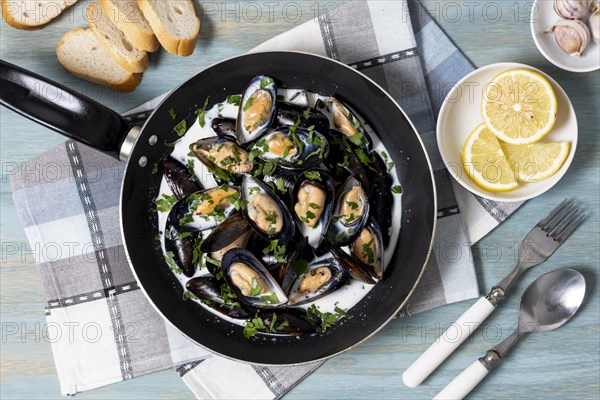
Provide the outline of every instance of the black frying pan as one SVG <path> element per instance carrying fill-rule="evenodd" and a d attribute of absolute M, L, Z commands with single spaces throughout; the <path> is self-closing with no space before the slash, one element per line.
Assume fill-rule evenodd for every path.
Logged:
<path fill-rule="evenodd" d="M 219 63 L 200 72 L 171 93 L 154 112 L 141 129 L 131 126 L 117 113 L 92 100 L 39 76 L 0 60 L 0 100 L 2 104 L 43 125 L 128 163 L 121 191 L 121 223 L 123 239 L 132 269 L 149 300 L 162 315 L 178 329 L 199 344 L 216 353 L 242 361 L 265 364 L 296 364 L 327 358 L 354 347 L 377 332 L 402 309 L 421 277 L 431 249 L 436 215 L 436 200 L 430 163 L 416 131 L 399 106 L 378 85 L 362 74 L 338 62 L 318 56 L 292 52 L 269 52 L 243 55 Z M 197 304 L 182 299 L 182 288 L 155 247 L 156 215 L 151 210 L 160 185 L 161 174 L 151 174 L 154 163 L 160 163 L 172 150 L 163 143 L 178 140 L 172 127 L 178 122 L 171 119 L 168 110 L 174 108 L 180 116 L 187 116 L 188 127 L 195 121 L 194 111 L 210 94 L 210 107 L 230 94 L 241 93 L 250 79 L 259 74 L 270 75 L 294 88 L 302 88 L 315 92 L 333 95 L 348 102 L 366 118 L 381 138 L 398 168 L 399 178 L 403 188 L 402 205 L 403 209 L 402 230 L 395 254 L 383 280 L 350 312 L 352 318 L 343 320 L 327 332 L 311 336 L 289 337 L 257 336 L 257 340 L 247 340 L 242 335 L 242 327 L 225 322 Z"/>

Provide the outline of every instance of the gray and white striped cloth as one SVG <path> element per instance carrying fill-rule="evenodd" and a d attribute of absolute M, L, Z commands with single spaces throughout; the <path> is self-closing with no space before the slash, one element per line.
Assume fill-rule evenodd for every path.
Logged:
<path fill-rule="evenodd" d="M 70 395 L 173 366 L 198 398 L 278 398 L 321 364 L 289 367 L 267 367 L 237 363 L 211 354 L 194 344 L 162 320 L 146 300 L 130 271 L 121 241 L 118 216 L 119 191 L 124 165 L 82 145 L 70 141 L 28 162 L 12 178 L 14 202 L 36 258 L 44 289 L 49 335 L 52 326 L 79 330 L 83 333 L 51 340 L 62 393 Z M 478 286 L 469 247 L 509 216 L 520 205 L 495 203 L 473 196 L 451 181 L 436 148 L 435 119 L 447 91 L 473 67 L 430 18 L 419 3 L 412 1 L 355 1 L 340 8 L 335 15 L 325 14 L 261 45 L 256 50 L 299 50 L 325 55 L 351 65 L 380 83 L 402 106 L 419 130 L 434 165 L 438 196 L 438 221 L 434 251 L 422 282 L 403 312 L 410 314 L 478 296 Z M 53 176 L 43 184 L 38 177 L 52 165 Z M 150 110 L 160 102 L 160 97 L 135 110 Z M 236 386 L 222 377 L 236 375 Z"/>

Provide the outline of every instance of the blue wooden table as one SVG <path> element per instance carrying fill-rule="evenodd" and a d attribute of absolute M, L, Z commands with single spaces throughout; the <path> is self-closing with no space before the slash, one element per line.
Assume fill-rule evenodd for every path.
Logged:
<path fill-rule="evenodd" d="M 473 247 L 481 291 L 487 291 L 513 267 L 519 242 L 536 222 L 565 197 L 575 197 L 588 211 L 589 219 L 548 262 L 527 273 L 516 285 L 503 305 L 435 374 L 416 390 L 406 388 L 401 381 L 401 372 L 472 302 L 463 302 L 392 322 L 375 337 L 353 350 L 329 361 L 290 392 L 287 399 L 318 398 L 430 398 L 465 367 L 508 334 L 516 326 L 519 298 L 526 286 L 540 274 L 561 267 L 576 267 L 586 276 L 588 287 L 586 300 L 580 312 L 569 324 L 557 331 L 530 337 L 514 348 L 500 367 L 472 393 L 472 398 L 600 398 L 599 314 L 600 180 L 599 139 L 600 73 L 575 74 L 559 70 L 544 59 L 534 46 L 527 20 L 532 1 L 462 2 L 428 1 L 423 2 L 431 14 L 476 66 L 505 61 L 521 62 L 541 69 L 557 80 L 573 101 L 579 124 L 579 147 L 572 166 L 560 183 L 547 193 L 527 203 L 507 221 Z M 125 111 L 174 87 L 202 68 L 227 57 L 243 53 L 267 39 L 311 18 L 331 2 L 295 1 L 262 5 L 263 12 L 259 19 L 248 1 L 236 2 L 204 2 L 200 41 L 194 55 L 185 59 L 162 53 L 151 55 L 151 65 L 136 93 L 124 95 L 76 79 L 61 67 L 55 57 L 55 46 L 65 30 L 85 26 L 83 18 L 84 4 L 79 4 L 41 31 L 25 32 L 0 24 L 0 57 L 70 86 L 119 111 Z M 0 398 L 55 398 L 60 396 L 50 346 L 40 334 L 45 321 L 40 282 L 24 233 L 18 222 L 12 202 L 8 173 L 16 165 L 43 152 L 65 139 L 1 108 L 0 112 L 1 182 L 1 228 L 2 262 L 0 275 L 2 337 L 0 367 L 1 377 Z M 77 395 L 81 398 L 190 398 L 191 394 L 174 371 L 164 371 Z M 6 336 L 7 327 L 16 323 L 26 334 Z M 296 13 L 296 5 L 301 6 L 302 13 Z"/>

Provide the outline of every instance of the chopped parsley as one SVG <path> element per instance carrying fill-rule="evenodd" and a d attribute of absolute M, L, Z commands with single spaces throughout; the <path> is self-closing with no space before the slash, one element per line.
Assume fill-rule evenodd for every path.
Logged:
<path fill-rule="evenodd" d="M 210 96 L 207 96 L 207 98 L 205 100 L 203 107 L 195 111 L 196 115 L 198 115 L 198 120 L 201 127 L 204 127 L 205 125 L 205 118 L 206 108 L 208 105 L 210 98 Z"/>
<path fill-rule="evenodd" d="M 154 163 L 153 168 L 151 172 L 151 175 L 155 175 L 158 171 L 158 164 L 156 163 Z"/>
<path fill-rule="evenodd" d="M 402 187 L 399 185 L 394 185 L 391 189 L 393 193 L 397 194 L 401 194 L 402 192 Z"/>
<path fill-rule="evenodd" d="M 307 321 L 316 325 L 320 325 L 319 332 L 324 332 L 336 323 L 342 318 L 346 318 L 348 319 L 352 318 L 346 311 L 336 306 L 333 313 L 326 312 L 324 313 L 317 309 L 314 304 L 307 309 L 307 313 L 306 317 Z"/>
<path fill-rule="evenodd" d="M 261 300 L 268 304 L 278 304 L 280 301 L 276 293 L 273 293 L 270 295 L 261 296 Z"/>
<path fill-rule="evenodd" d="M 202 233 L 199 233 L 194 245 L 192 257 L 192 264 L 195 265 L 201 264 L 200 268 L 202 269 L 206 267 L 205 266 L 204 259 L 202 258 L 203 252 L 202 254 L 201 248 L 203 241 L 204 241 Z"/>
<path fill-rule="evenodd" d="M 241 306 L 236 295 L 233 292 L 231 288 L 228 284 L 224 283 L 221 286 L 221 294 L 220 298 L 224 304 L 228 305 L 233 308 L 241 308 Z M 220 279 L 218 275 L 223 272 L 220 270 L 216 277 L 217 277 L 218 281 Z M 222 279 L 222 274 L 221 277 Z"/>
<path fill-rule="evenodd" d="M 174 259 L 174 254 L 172 251 L 168 251 L 165 255 L 165 260 L 171 269 L 171 270 L 177 274 L 181 274 L 183 272 L 182 271 L 177 264 Z"/>
<path fill-rule="evenodd" d="M 241 198 L 241 193 L 237 192 L 227 197 L 229 200 L 232 206 L 238 211 L 243 210 L 245 209 L 247 205 L 247 201 Z"/>
<path fill-rule="evenodd" d="M 164 194 L 163 193 L 162 198 L 154 200 L 157 207 L 157 211 L 162 212 L 169 212 L 178 200 L 177 199 L 175 195 L 170 195 Z"/>
<path fill-rule="evenodd" d="M 360 207 L 359 206 L 358 203 L 349 201 L 346 201 L 346 205 L 348 205 L 351 209 L 356 210 Z"/>
<path fill-rule="evenodd" d="M 262 173 L 267 176 L 269 176 L 273 174 L 275 172 L 277 165 L 275 162 L 271 161 L 268 161 L 262 165 Z"/>
<path fill-rule="evenodd" d="M 261 294 L 263 289 L 261 285 L 260 285 L 258 281 L 254 276 L 251 281 L 250 296 L 257 296 Z"/>
<path fill-rule="evenodd" d="M 294 272 L 297 276 L 300 276 L 308 272 L 308 261 L 304 259 L 298 259 L 297 261 L 296 259 L 292 265 Z"/>
<path fill-rule="evenodd" d="M 287 249 L 285 244 L 279 245 L 279 241 L 277 240 L 272 240 L 268 246 L 263 249 L 263 254 L 268 254 L 272 252 L 274 256 L 278 262 L 283 263 L 287 260 L 283 257 L 286 255 Z"/>
<path fill-rule="evenodd" d="M 233 175 L 228 170 L 221 168 L 214 164 L 213 168 L 209 168 L 209 171 L 213 174 L 219 179 L 226 182 L 233 181 Z"/>
<path fill-rule="evenodd" d="M 183 292 L 183 300 L 187 301 L 187 300 L 191 299 L 194 300 L 198 300 L 198 297 L 191 292 L 187 290 Z"/>
<path fill-rule="evenodd" d="M 185 119 L 184 119 L 173 128 L 179 137 L 181 137 L 186 133 L 187 129 L 187 123 Z"/>
<path fill-rule="evenodd" d="M 231 104 L 235 106 L 239 106 L 241 102 L 241 96 L 237 95 L 231 95 L 226 98 L 226 101 Z"/>
<path fill-rule="evenodd" d="M 308 109 L 304 110 L 303 115 L 305 120 L 308 120 L 311 116 L 312 112 L 310 108 L 306 108 Z"/>
<path fill-rule="evenodd" d="M 245 112 L 252 106 L 253 102 L 253 98 L 252 96 L 248 98 L 248 99 L 244 105 L 243 110 Z M 246 128 L 246 130 L 249 130 L 247 127 Z"/>
<path fill-rule="evenodd" d="M 276 215 L 275 211 L 270 211 L 266 218 L 264 219 L 268 222 L 269 222 L 274 225 L 277 223 L 277 213 Z"/>
<path fill-rule="evenodd" d="M 313 209 L 320 209 L 319 205 L 318 205 L 314 203 L 309 203 L 309 207 Z"/>
<path fill-rule="evenodd" d="M 276 178 L 275 181 L 276 188 L 279 192 L 283 193 L 287 193 L 288 190 L 287 189 L 285 186 L 285 182 L 284 182 L 283 178 L 279 177 L 281 178 Z"/>
<path fill-rule="evenodd" d="M 375 259 L 374 253 L 372 248 L 373 240 L 372 240 L 368 243 L 363 244 L 363 251 L 367 256 L 367 258 L 368 264 L 372 265 L 374 263 Z"/>
<path fill-rule="evenodd" d="M 266 323 L 257 313 L 254 317 L 247 321 L 244 329 L 243 334 L 246 339 L 250 338 L 256 335 L 258 332 L 275 333 L 284 329 L 289 326 L 289 322 L 285 320 L 277 325 L 277 314 L 273 312 L 270 323 Z"/>
<path fill-rule="evenodd" d="M 394 164 L 390 159 L 388 155 L 385 151 L 382 151 L 381 154 L 384 159 L 385 164 L 387 165 L 388 171 L 389 172 L 394 168 Z"/>
<path fill-rule="evenodd" d="M 172 120 L 175 120 L 177 117 L 177 113 L 176 113 L 174 108 L 170 108 L 168 111 L 169 114 Z"/>
<path fill-rule="evenodd" d="M 355 153 L 359 159 L 361 163 L 368 167 L 370 167 L 370 165 L 373 161 L 364 151 L 363 149 L 358 148 L 354 150 Z"/>
<path fill-rule="evenodd" d="M 270 77 L 266 77 L 264 78 L 263 78 L 260 84 L 260 88 L 263 89 L 273 84 L 274 82 L 272 78 Z"/>
<path fill-rule="evenodd" d="M 320 173 L 317 171 L 308 171 L 304 174 L 307 179 L 308 179 L 316 181 L 322 181 Z"/>

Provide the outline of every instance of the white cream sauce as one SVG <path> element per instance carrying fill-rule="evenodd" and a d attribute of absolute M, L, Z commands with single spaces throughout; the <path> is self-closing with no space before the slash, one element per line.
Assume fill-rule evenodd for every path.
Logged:
<path fill-rule="evenodd" d="M 195 156 L 190 156 L 189 145 L 203 138 L 216 136 L 210 125 L 213 119 L 219 117 L 237 119 L 238 107 L 225 101 L 217 104 L 212 109 L 205 111 L 205 123 L 203 128 L 197 119 L 184 135 L 175 144 L 170 156 L 186 165 L 190 159 L 194 162 L 194 174 L 206 190 L 218 186 L 212 174 Z M 306 308 L 314 304 L 321 312 L 334 312 L 336 306 L 344 310 L 349 310 L 357 304 L 374 286 L 350 278 L 348 283 L 336 291 L 313 302 L 299 307 Z M 388 265 L 393 255 L 400 231 L 401 213 L 401 194 L 393 194 L 394 201 L 392 209 L 392 225 L 390 229 L 390 245 L 385 251 L 385 265 Z M 283 101 L 305 107 L 309 106 L 314 108 L 318 99 L 324 100 L 328 97 L 296 89 L 278 89 L 278 96 L 283 96 Z M 385 151 L 389 155 L 388 151 L 369 125 L 356 111 L 352 111 L 360 121 L 373 143 L 373 149 L 380 154 Z M 158 212 L 158 224 L 161 235 L 161 245 L 165 254 L 164 235 L 168 212 Z M 238 325 L 245 325 L 245 321 L 233 319 L 223 315 L 197 300 L 201 305 L 225 320 Z M 159 199 L 163 194 L 173 195 L 163 176 L 160 188 Z M 395 165 L 389 173 L 393 181 L 392 185 L 399 185 Z M 174 273 L 185 290 L 185 285 L 189 278 L 182 274 Z M 196 271 L 195 277 L 209 275 L 207 269 Z M 326 110 L 320 109 L 331 121 L 332 117 Z M 204 238 L 208 236 L 210 230 L 203 232 Z M 294 96 L 300 91 L 300 95 Z M 349 253 L 349 249 L 343 249 Z M 330 122 L 332 128 L 335 126 Z"/>

